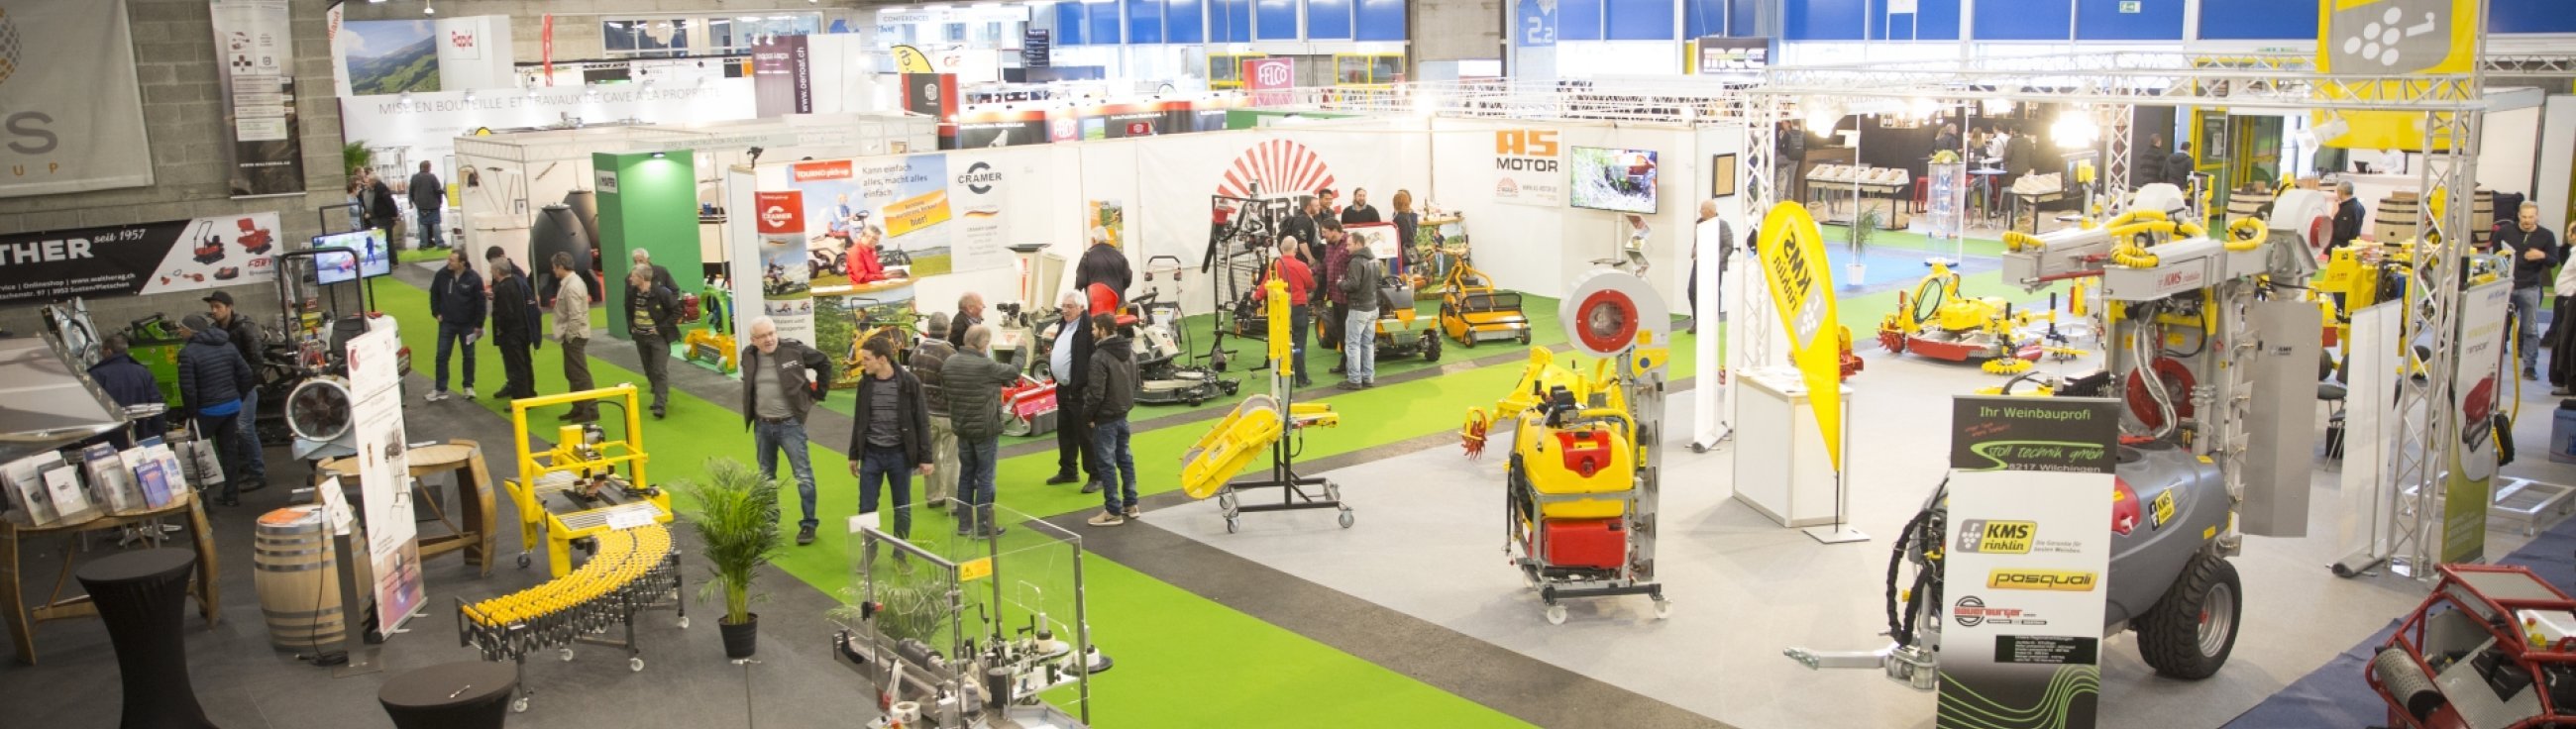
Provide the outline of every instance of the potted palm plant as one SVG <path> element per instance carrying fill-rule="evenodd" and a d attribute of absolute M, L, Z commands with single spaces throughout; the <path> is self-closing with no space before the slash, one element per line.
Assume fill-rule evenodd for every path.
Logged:
<path fill-rule="evenodd" d="M 703 544 L 702 549 L 711 569 L 711 579 L 702 585 L 701 599 L 722 598 L 726 611 L 719 625 L 728 659 L 748 658 L 756 651 L 757 614 L 748 609 L 756 595 L 750 590 L 758 569 L 780 555 L 784 542 L 778 523 L 780 484 L 774 479 L 766 479 L 739 461 L 720 458 L 708 460 L 704 481 L 680 480 L 672 489 L 696 502 L 700 511 L 692 523 Z"/>
<path fill-rule="evenodd" d="M 1847 248 L 1852 257 L 1847 266 L 1848 274 L 1845 287 L 1857 289 L 1865 285 L 1866 270 L 1865 255 L 1871 240 L 1880 227 L 1883 219 L 1880 210 L 1863 207 L 1856 212 L 1847 232 Z"/>

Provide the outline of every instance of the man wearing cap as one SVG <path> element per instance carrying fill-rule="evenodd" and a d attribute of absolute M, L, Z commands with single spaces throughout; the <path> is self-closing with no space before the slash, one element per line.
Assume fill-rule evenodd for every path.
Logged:
<path fill-rule="evenodd" d="M 250 370 L 253 384 L 242 392 L 242 416 L 236 419 L 242 444 L 241 468 L 244 484 L 240 491 L 247 493 L 265 487 L 264 455 L 257 425 L 260 398 L 258 388 L 263 379 L 260 368 L 263 359 L 264 339 L 255 323 L 235 309 L 233 297 L 226 291 L 216 291 L 202 299 L 209 305 L 212 321 L 225 331 L 234 347 Z"/>
<path fill-rule="evenodd" d="M 505 382 L 494 397 L 501 399 L 529 398 L 537 395 L 533 380 L 532 348 L 542 346 L 541 325 L 542 314 L 528 280 L 498 245 L 486 249 L 486 259 L 491 275 L 491 323 L 492 338 L 503 359 L 505 367 Z"/>
<path fill-rule="evenodd" d="M 190 314 L 181 320 L 179 333 L 186 343 L 178 354 L 176 377 L 182 400 L 179 420 L 196 422 L 195 432 L 215 442 L 220 466 L 223 471 L 223 490 L 216 504 L 236 507 L 244 476 L 240 451 L 243 445 L 238 420 L 245 411 L 241 397 L 256 385 L 250 366 L 231 344 L 229 335 L 205 314 Z"/>

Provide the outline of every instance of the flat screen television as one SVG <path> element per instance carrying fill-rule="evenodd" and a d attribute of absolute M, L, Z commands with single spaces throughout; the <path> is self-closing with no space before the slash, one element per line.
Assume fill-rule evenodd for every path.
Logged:
<path fill-rule="evenodd" d="M 312 248 L 317 250 L 333 248 L 347 249 L 355 253 L 358 273 L 361 277 L 372 278 L 390 274 L 392 259 L 391 252 L 382 231 L 377 229 L 355 231 L 318 236 L 312 239 Z"/>
<path fill-rule="evenodd" d="M 317 249 L 317 253 L 311 257 L 315 272 L 315 283 L 326 286 L 356 281 L 359 277 L 358 257 L 355 251 L 335 247 L 331 249 Z"/>
<path fill-rule="evenodd" d="M 1575 146 L 1569 149 L 1570 203 L 1573 207 L 1652 215 L 1658 211 L 1657 184 L 1659 174 L 1658 153 L 1652 150 L 1642 150 Z"/>

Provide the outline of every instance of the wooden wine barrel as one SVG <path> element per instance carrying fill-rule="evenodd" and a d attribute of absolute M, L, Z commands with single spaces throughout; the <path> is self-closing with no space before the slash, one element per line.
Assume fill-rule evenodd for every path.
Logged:
<path fill-rule="evenodd" d="M 2264 208 L 2274 202 L 2276 198 L 2271 192 L 2230 192 L 2227 207 L 2227 219 L 2231 221 L 2254 217 Z"/>
<path fill-rule="evenodd" d="M 2374 239 L 2382 243 L 2390 243 L 2414 240 L 2421 231 L 2420 215 L 2421 207 L 2419 196 L 2414 192 L 2394 192 L 2380 200 L 2372 217 L 2372 228 Z"/>
<path fill-rule="evenodd" d="M 2475 191 L 2473 198 L 2473 208 L 2470 226 L 2474 233 L 2473 240 L 2478 245 L 2490 244 L 2494 229 L 2492 224 L 2495 219 L 2494 210 L 2494 192 L 2489 189 L 2480 188 Z"/>
<path fill-rule="evenodd" d="M 339 587 L 330 552 L 329 536 L 320 505 L 302 505 L 273 510 L 257 520 L 253 559 L 255 586 L 274 646 L 282 650 L 314 650 L 340 642 L 345 632 Z"/>

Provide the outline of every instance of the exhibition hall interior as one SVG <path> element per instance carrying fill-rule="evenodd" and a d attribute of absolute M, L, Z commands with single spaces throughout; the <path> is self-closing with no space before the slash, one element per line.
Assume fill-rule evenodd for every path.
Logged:
<path fill-rule="evenodd" d="M 0 626 L 0 727 L 1174 729 L 1346 726 L 2003 729 L 2506 729 L 2576 726 L 2576 49 L 2576 12 L 2553 0 L 0 0 Z"/>

